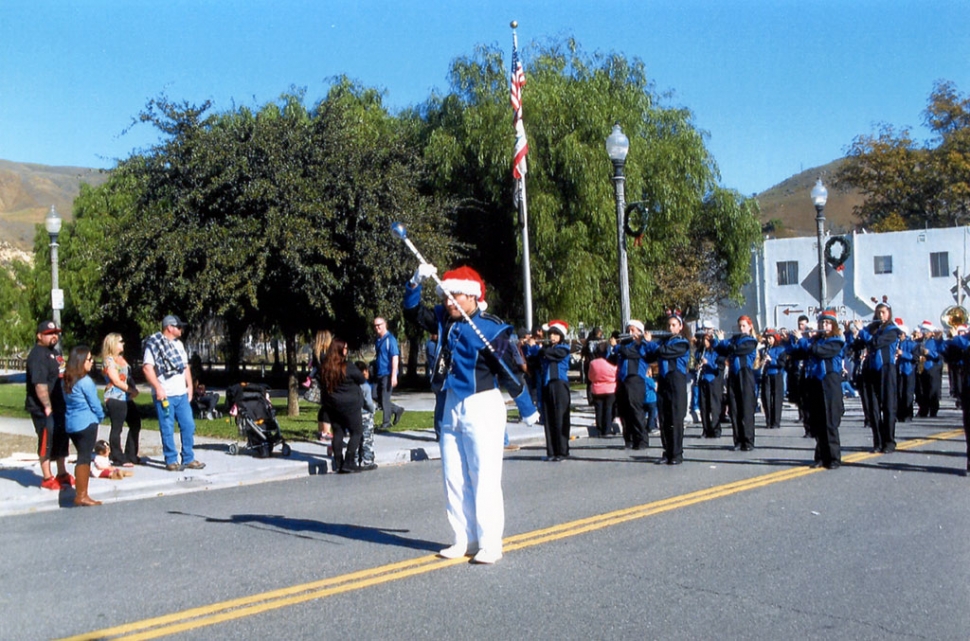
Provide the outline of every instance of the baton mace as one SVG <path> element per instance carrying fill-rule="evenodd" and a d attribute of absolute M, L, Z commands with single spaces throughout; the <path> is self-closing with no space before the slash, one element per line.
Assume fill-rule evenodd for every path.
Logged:
<path fill-rule="evenodd" d="M 509 368 L 502 358 L 500 358 L 490 342 L 454 297 L 452 293 L 443 287 L 441 280 L 435 271 L 430 275 L 448 299 L 454 306 L 495 359 L 499 365 L 512 380 L 519 380 Z M 392 233 L 400 238 L 421 264 L 430 264 L 407 236 L 407 231 L 402 222 L 396 222 L 391 225 Z"/>

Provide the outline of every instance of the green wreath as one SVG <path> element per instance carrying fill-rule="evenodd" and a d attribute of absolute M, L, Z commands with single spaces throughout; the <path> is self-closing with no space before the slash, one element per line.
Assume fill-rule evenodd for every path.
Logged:
<path fill-rule="evenodd" d="M 637 202 L 629 203 L 625 209 L 624 224 L 624 230 L 626 235 L 639 239 L 645 232 L 648 220 L 651 210 L 643 201 Z M 630 215 L 636 213 L 636 218 Z"/>
<path fill-rule="evenodd" d="M 825 244 L 824 255 L 826 262 L 830 264 L 837 269 L 841 268 L 847 261 L 851 253 L 850 245 L 844 237 L 836 236 L 829 239 Z M 838 244 L 840 248 L 838 256 L 833 256 L 833 247 Z"/>

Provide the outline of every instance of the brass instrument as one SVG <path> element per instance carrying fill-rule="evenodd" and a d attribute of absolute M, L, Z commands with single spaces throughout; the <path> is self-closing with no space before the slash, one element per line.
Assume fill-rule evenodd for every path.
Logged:
<path fill-rule="evenodd" d="M 957 305 L 947 307 L 942 313 L 940 319 L 943 326 L 955 331 L 958 326 L 967 324 L 970 316 L 964 307 Z"/>

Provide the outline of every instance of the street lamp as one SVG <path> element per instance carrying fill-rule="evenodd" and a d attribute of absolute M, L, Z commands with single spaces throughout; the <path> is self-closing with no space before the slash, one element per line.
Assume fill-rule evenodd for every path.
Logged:
<path fill-rule="evenodd" d="M 819 291 L 819 311 L 825 310 L 827 296 L 826 287 L 826 273 L 824 254 L 824 225 L 825 221 L 824 212 L 824 208 L 826 204 L 828 193 L 819 176 L 811 192 L 811 197 L 817 213 L 816 219 L 817 229 L 818 253 L 818 259 L 820 286 Z"/>
<path fill-rule="evenodd" d="M 616 123 L 606 141 L 606 147 L 607 153 L 614 166 L 614 174 L 613 178 L 615 189 L 618 243 L 618 264 L 621 311 L 621 331 L 625 330 L 627 322 L 631 319 L 628 271 L 624 222 L 625 198 L 625 179 L 623 170 L 629 149 L 629 140 L 622 131 L 620 125 Z"/>
<path fill-rule="evenodd" d="M 46 215 L 44 223 L 50 238 L 51 262 L 52 275 L 51 294 L 53 313 L 53 319 L 55 324 L 59 329 L 61 326 L 60 310 L 63 308 L 63 294 L 59 288 L 58 267 L 58 237 L 62 224 L 62 220 L 56 211 L 55 207 L 52 205 L 48 214 Z"/>

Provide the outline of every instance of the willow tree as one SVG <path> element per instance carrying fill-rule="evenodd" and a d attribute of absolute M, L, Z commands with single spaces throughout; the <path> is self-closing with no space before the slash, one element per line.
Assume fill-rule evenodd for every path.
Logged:
<path fill-rule="evenodd" d="M 632 315 L 650 320 L 672 305 L 693 310 L 720 297 L 737 297 L 749 277 L 750 249 L 760 238 L 756 205 L 736 192 L 717 187 L 718 172 L 688 109 L 665 106 L 655 91 L 642 62 L 616 54 L 587 56 L 573 40 L 559 45 L 532 48 L 523 100 L 525 125 L 529 141 L 528 205 L 533 289 L 538 320 L 557 317 L 615 326 L 619 316 L 616 256 L 617 226 L 611 165 L 603 145 L 614 123 L 619 123 L 632 142 L 625 168 L 627 201 L 643 201 L 650 215 L 629 225 L 643 232 L 639 240 L 628 242 Z M 500 51 L 484 47 L 452 64 L 450 94 L 435 97 L 424 107 L 428 128 L 426 155 L 435 171 L 436 186 L 462 199 L 458 225 L 461 240 L 472 246 L 469 256 L 508 305 L 504 313 L 514 317 L 522 308 L 519 241 L 510 172 L 513 141 L 506 68 Z"/>

